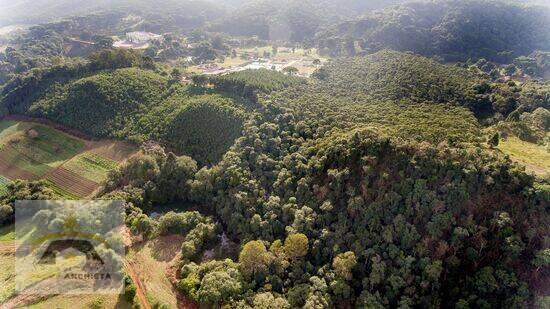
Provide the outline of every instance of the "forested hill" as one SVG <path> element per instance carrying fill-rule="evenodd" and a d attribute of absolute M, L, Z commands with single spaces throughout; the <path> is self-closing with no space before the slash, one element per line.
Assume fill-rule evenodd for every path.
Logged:
<path fill-rule="evenodd" d="M 179 201 L 199 203 L 203 212 L 213 214 L 229 238 L 242 244 L 239 259 L 202 261 L 201 257 L 207 242 L 215 238 L 213 223 L 199 224 L 182 245 L 182 267 L 177 287 L 186 296 L 206 306 L 233 304 L 245 308 L 268 304 L 278 308 L 385 308 L 389 307 L 496 308 L 522 308 L 533 304 L 535 294 L 548 283 L 548 250 L 545 243 L 548 218 L 548 190 L 509 159 L 479 143 L 480 132 L 474 115 L 458 100 L 479 78 L 465 69 L 448 66 L 420 57 L 393 52 L 381 52 L 370 57 L 335 61 L 308 82 L 264 70 L 246 71 L 210 79 L 215 86 L 240 96 L 248 88 L 272 93 L 258 98 L 261 108 L 243 124 L 242 134 L 216 165 L 198 170 L 191 158 L 163 154 L 162 150 L 144 148 L 144 154 L 133 158 L 111 177 L 105 192 L 109 198 L 123 198 L 132 202 L 132 206 L 150 210 L 160 203 Z M 414 81 L 423 66 L 433 74 L 417 81 L 419 85 L 441 80 L 412 97 L 399 89 Z M 383 86 L 358 72 L 370 69 L 388 81 L 374 59 L 386 64 L 397 81 Z M 192 221 L 188 214 L 169 214 L 158 226 L 186 227 Z M 138 212 L 131 214 L 132 229 L 138 231 L 151 222 Z M 372 92 L 372 86 L 393 95 L 381 102 L 382 92 Z M 348 75 L 346 84 L 338 81 Z"/>
<path fill-rule="evenodd" d="M 448 1 L 414 2 L 374 12 L 356 20 L 342 23 L 329 30 L 319 33 L 316 40 L 319 46 L 325 53 L 335 55 L 352 55 L 359 52 L 370 52 L 385 48 L 403 51 L 409 51 L 425 55 L 438 55 L 449 61 L 464 61 L 471 57 L 507 62 L 520 55 L 526 55 L 537 49 L 550 50 L 550 8 L 539 6 L 526 6 L 503 1 L 468 1 Z M 361 48 L 356 48 L 355 41 Z"/>
<path fill-rule="evenodd" d="M 391 5 L 405 2 L 405 0 L 366 1 L 358 0 L 325 0 L 321 1 L 305 0 L 251 0 L 243 3 L 232 11 L 230 16 L 220 21 L 212 22 L 211 30 L 223 32 L 233 35 L 241 36 L 246 35 L 256 35 L 265 40 L 282 40 L 299 42 L 306 41 L 311 41 L 316 32 L 322 29 L 322 27 L 360 15 L 370 10 L 382 8 Z"/>
<path fill-rule="evenodd" d="M 126 13 L 127 15 L 134 14 L 155 14 L 173 22 L 188 26 L 192 24 L 195 27 L 201 26 L 205 21 L 219 18 L 223 16 L 226 11 L 224 6 L 205 1 L 197 0 L 158 0 L 154 1 L 140 0 L 96 0 L 92 1 L 82 0 L 68 1 L 70 0 L 0 0 L 0 26 L 14 23 L 25 24 L 43 23 L 52 21 L 56 19 L 99 12 L 117 11 Z"/>
<path fill-rule="evenodd" d="M 244 111 L 249 108 L 245 99 L 240 100 L 205 89 L 179 84 L 181 76 L 165 77 L 149 68 L 144 68 L 143 58 L 134 52 L 107 50 L 93 56 L 90 63 L 69 64 L 36 71 L 22 78 L 13 80 L 2 91 L 2 109 L 4 113 L 20 114 L 37 117 L 44 117 L 96 137 L 110 137 L 128 140 L 139 144 L 151 140 L 160 142 L 177 153 L 189 155 L 202 164 L 216 163 L 240 135 L 243 123 L 248 116 Z"/>
<path fill-rule="evenodd" d="M 410 54 L 386 50 L 363 57 L 347 58 L 339 59 L 330 63 L 319 70 L 314 77 L 321 81 L 319 85 L 326 91 L 336 96 L 348 96 L 361 95 L 380 100 L 397 100 L 405 98 L 409 98 L 417 102 L 427 101 L 437 103 L 458 103 L 462 105 L 466 105 L 476 84 L 482 82 L 485 78 L 475 72 L 459 66 L 441 64 L 433 60 L 423 57 Z"/>

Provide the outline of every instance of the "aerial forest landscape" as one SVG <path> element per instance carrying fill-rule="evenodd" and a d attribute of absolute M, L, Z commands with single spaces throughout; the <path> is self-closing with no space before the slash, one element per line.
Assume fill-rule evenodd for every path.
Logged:
<path fill-rule="evenodd" d="M 239 308 L 284 309 L 365 308 L 550 308 L 550 0 L 0 0 L 0 308 Z M 69 273 L 99 269 L 113 275 L 106 284 L 101 276 L 65 276 Z M 21 264 L 32 260 L 29 252 L 42 252 L 28 268 L 40 274 L 24 277 Z M 53 204 L 72 205 L 59 211 Z M 117 286 L 112 293 L 105 292 L 109 284 Z"/>

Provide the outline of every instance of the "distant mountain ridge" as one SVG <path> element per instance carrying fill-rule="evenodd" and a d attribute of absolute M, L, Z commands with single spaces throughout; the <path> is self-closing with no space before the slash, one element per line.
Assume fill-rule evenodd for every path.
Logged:
<path fill-rule="evenodd" d="M 526 55 L 536 50 L 550 50 L 550 9 L 540 6 L 528 6 L 509 1 L 476 1 L 466 0 L 464 1 L 442 1 L 412 2 L 371 13 L 352 21 L 346 21 L 319 33 L 316 38 L 319 47 L 334 56 L 355 53 L 354 43 L 358 43 L 362 50 L 369 52 L 388 48 L 400 51 L 408 51 L 428 56 L 437 55 L 449 61 L 464 61 L 471 57 L 481 57 L 500 62 L 506 62 L 520 55 Z"/>
<path fill-rule="evenodd" d="M 359 0 L 323 0 L 319 1 L 307 0 L 250 0 L 241 2 L 241 6 L 233 9 L 232 14 L 225 19 L 213 23 L 210 29 L 214 31 L 224 32 L 233 35 L 241 36 L 258 35 L 261 39 L 272 40 L 282 40 L 301 41 L 312 39 L 316 32 L 320 31 L 323 27 L 359 16 L 372 10 L 407 2 L 406 0 L 363 1 Z"/>
<path fill-rule="evenodd" d="M 161 0 L 157 1 L 137 0 L 117 0 L 113 1 L 105 0 L 95 0 L 91 1 L 83 0 L 58 0 L 54 1 L 46 0 L 20 0 L 16 1 L 0 0 L 0 25 L 7 25 L 15 23 L 42 23 L 51 21 L 56 19 L 88 14 L 103 11 L 121 10 L 128 11 L 129 14 L 137 12 L 167 14 L 175 14 L 189 16 L 204 16 L 210 19 L 220 18 L 226 11 L 226 7 L 218 5 L 208 1 L 196 0 Z"/>

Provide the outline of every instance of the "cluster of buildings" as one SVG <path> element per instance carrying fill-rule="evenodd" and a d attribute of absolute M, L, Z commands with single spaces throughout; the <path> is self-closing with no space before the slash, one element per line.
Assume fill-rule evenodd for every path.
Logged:
<path fill-rule="evenodd" d="M 114 42 L 113 46 L 119 48 L 140 49 L 144 49 L 148 48 L 151 41 L 157 39 L 161 39 L 162 35 L 157 34 L 149 32 L 136 31 L 134 32 L 128 32 L 123 40 L 119 40 Z"/>

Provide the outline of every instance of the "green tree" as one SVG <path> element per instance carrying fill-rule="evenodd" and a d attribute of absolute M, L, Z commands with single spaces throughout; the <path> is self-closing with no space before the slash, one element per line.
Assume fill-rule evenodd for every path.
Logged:
<path fill-rule="evenodd" d="M 290 66 L 286 66 L 288 67 L 283 68 L 283 72 L 284 72 L 292 76 L 292 75 L 296 75 L 299 71 L 296 67 Z"/>
<path fill-rule="evenodd" d="M 290 305 L 286 299 L 282 297 L 276 297 L 273 293 L 267 292 L 263 292 L 265 293 L 260 293 L 255 296 L 253 300 L 253 308 L 260 309 L 289 309 Z"/>
<path fill-rule="evenodd" d="M 497 132 L 489 139 L 488 143 L 491 148 L 497 147 L 499 144 L 500 139 L 500 135 L 499 132 Z"/>
<path fill-rule="evenodd" d="M 231 300 L 236 299 L 242 294 L 242 284 L 239 278 L 239 275 L 235 269 L 229 269 L 227 270 L 222 270 L 210 272 L 205 275 L 201 282 L 201 285 L 197 292 L 197 298 L 201 303 L 212 304 L 218 304 L 231 301 Z"/>
<path fill-rule="evenodd" d="M 171 73 L 170 75 L 171 75 L 172 80 L 177 82 L 181 81 L 182 77 L 182 74 L 180 70 L 176 68 L 174 68 Z"/>
<path fill-rule="evenodd" d="M 337 274 L 349 281 L 352 277 L 352 270 L 355 266 L 357 264 L 357 260 L 354 252 L 349 251 L 344 253 L 338 254 L 333 260 L 332 266 Z"/>
<path fill-rule="evenodd" d="M 294 259 L 298 258 L 303 257 L 308 254 L 308 249 L 309 245 L 308 244 L 309 240 L 308 240 L 307 236 L 301 233 L 294 234 L 289 234 L 284 243 L 284 248 L 287 258 Z"/>
<path fill-rule="evenodd" d="M 269 254 L 264 244 L 260 241 L 248 241 L 243 247 L 239 255 L 239 262 L 241 267 L 241 271 L 246 274 L 254 275 L 258 271 L 263 271 L 267 269 L 268 264 L 270 260 Z"/>

